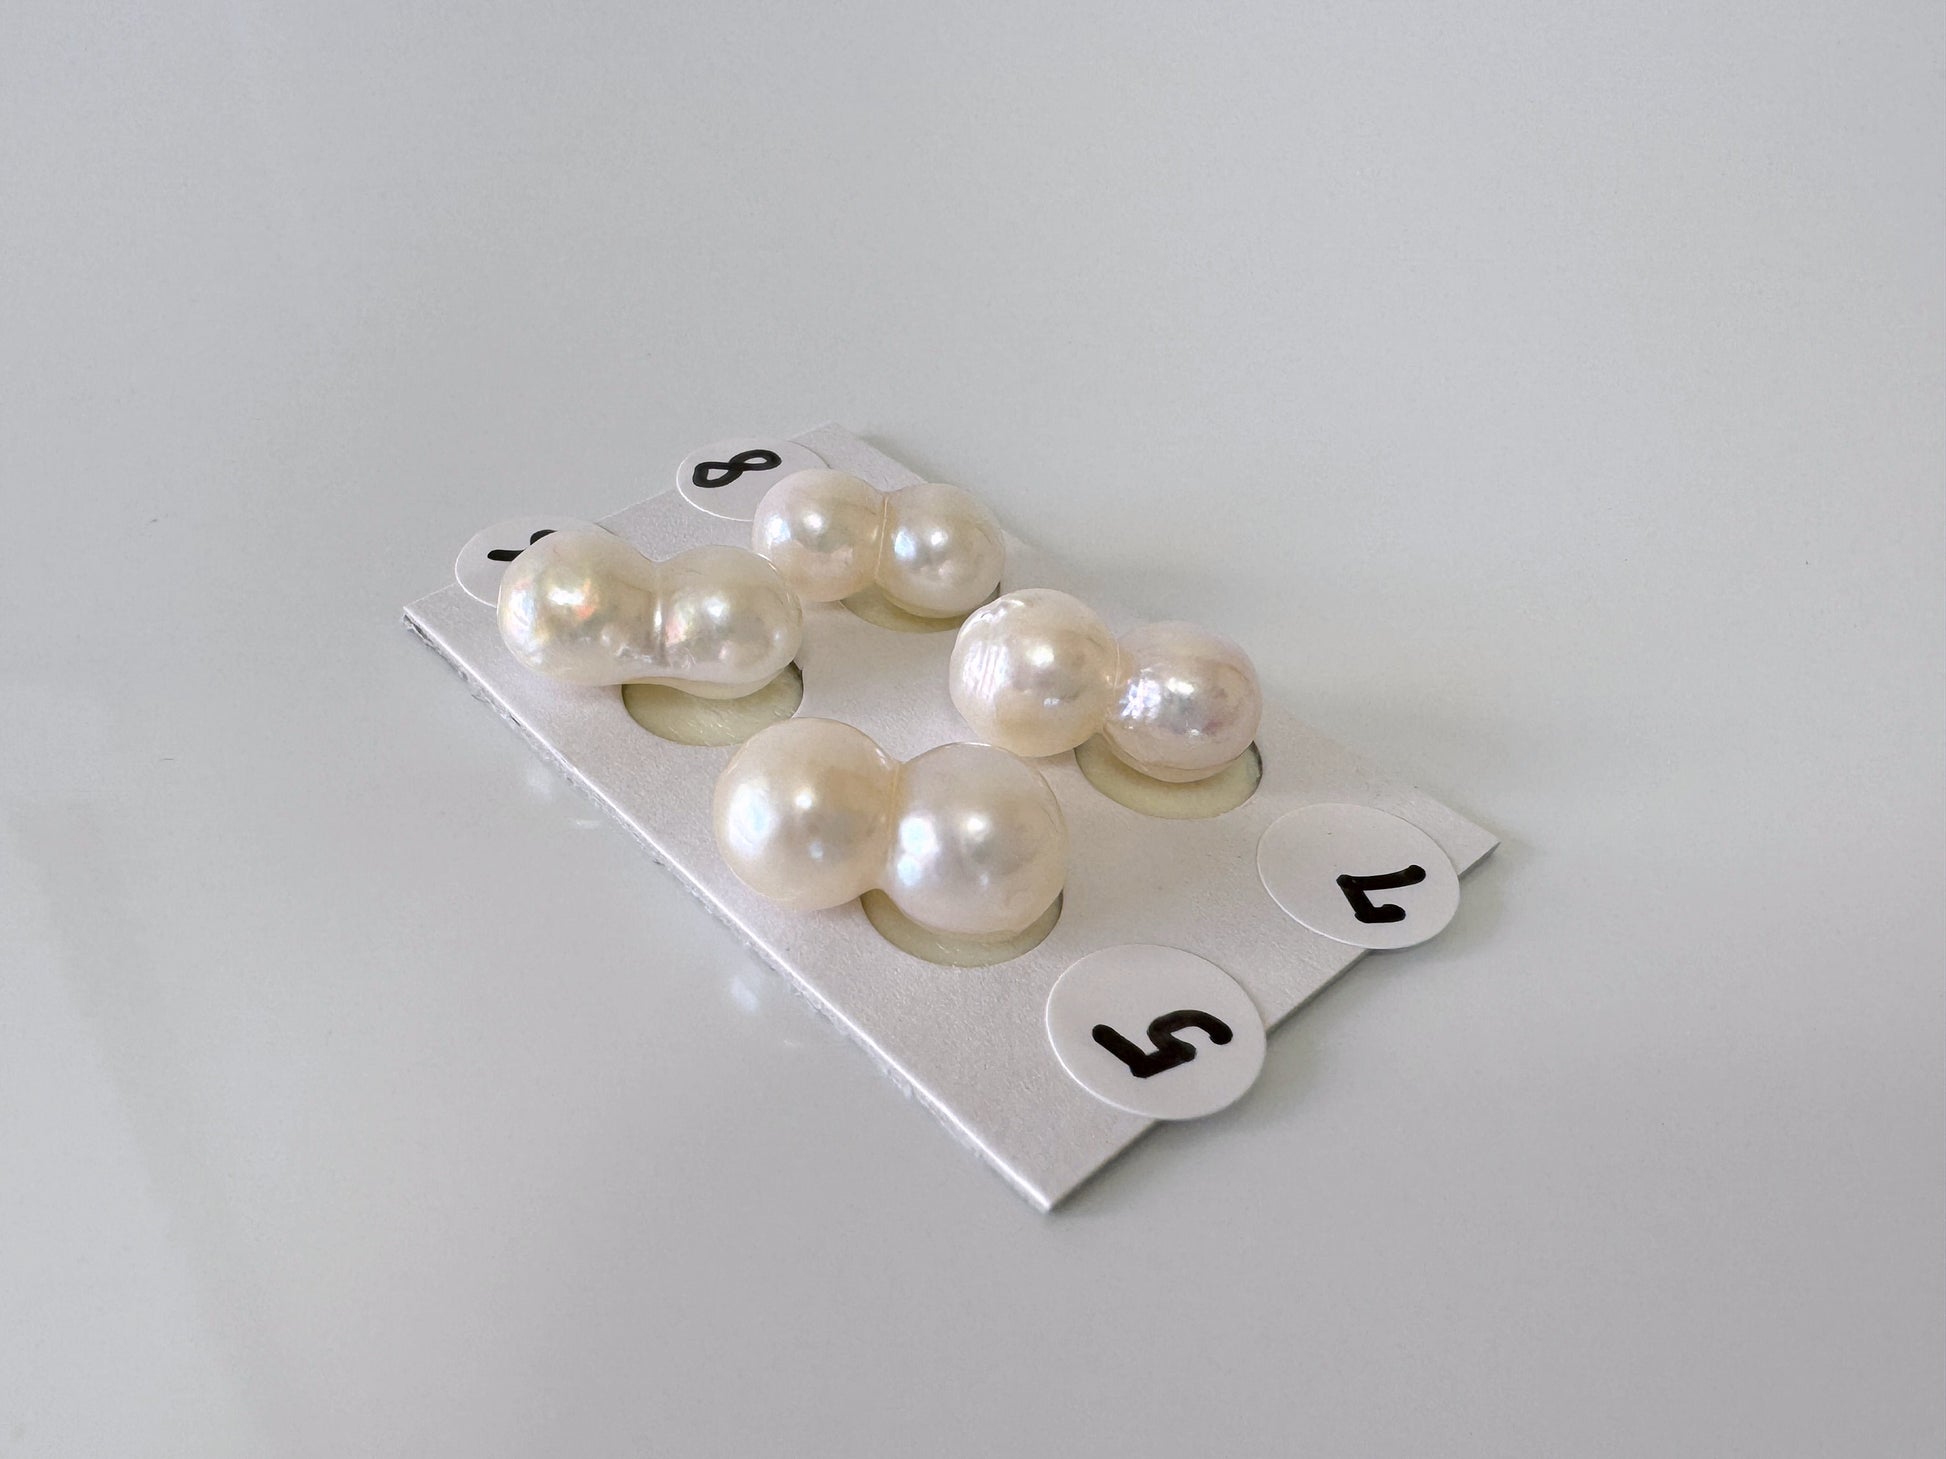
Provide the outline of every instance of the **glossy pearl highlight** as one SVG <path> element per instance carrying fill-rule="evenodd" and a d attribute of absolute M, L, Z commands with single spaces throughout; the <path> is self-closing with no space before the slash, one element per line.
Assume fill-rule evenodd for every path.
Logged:
<path fill-rule="evenodd" d="M 912 921 L 941 932 L 963 936 L 995 936 L 1019 932 L 1044 913 L 1064 886 L 1068 836 L 1058 804 L 1040 773 L 1014 755 L 991 745 L 958 743 L 939 746 L 907 762 L 901 770 L 893 841 L 881 888 Z"/>
<path fill-rule="evenodd" d="M 1095 612 L 1073 596 L 1050 588 L 1011 591 L 976 611 L 959 630 L 949 665 L 949 688 L 954 705 L 980 738 L 1025 756 L 1045 756 L 1076 747 L 1100 730 L 1116 698 L 1118 651 L 1113 635 Z"/>
<path fill-rule="evenodd" d="M 1021 932 L 1048 910 L 1063 887 L 1069 838 L 1057 802 L 1040 773 L 1013 755 L 990 745 L 942 745 L 900 766 L 860 731 L 832 720 L 796 719 L 760 731 L 724 767 L 713 797 L 713 827 L 724 860 L 746 886 L 799 911 L 838 905 L 877 887 L 913 922 L 954 937 L 999 937 Z"/>
<path fill-rule="evenodd" d="M 1118 756 L 1153 779 L 1178 783 L 1204 779 L 1242 755 L 1253 741 L 1262 715 L 1262 694 L 1254 666 L 1246 653 L 1231 640 L 1188 622 L 1168 622 L 1141 627 L 1119 639 L 1121 680 L 1115 704 L 1102 728 L 1105 739 Z"/>
<path fill-rule="evenodd" d="M 814 469 L 795 472 L 776 482 L 759 502 L 752 528 L 752 550 L 767 559 L 804 602 L 831 602 L 869 588 L 876 574 L 883 494 L 858 477 L 832 470 Z"/>
<path fill-rule="evenodd" d="M 762 688 L 792 661 L 800 647 L 802 606 L 772 566 L 752 553 L 728 546 L 699 546 L 658 564 L 607 532 L 563 531 L 543 537 L 515 558 L 502 579 L 497 610 L 502 639 L 518 661 L 540 673 L 577 685 L 664 684 L 704 698 L 738 698 Z"/>
<path fill-rule="evenodd" d="M 1116 641 L 1095 611 L 1071 596 L 1048 588 L 1011 591 L 971 615 L 960 629 L 949 667 L 949 689 L 956 708 L 979 736 L 1022 755 L 1048 755 L 1075 748 L 1099 732 L 1118 758 L 1150 777 L 1175 784 L 1202 780 L 1220 771 L 1248 749 L 1260 723 L 1263 699 L 1253 664 L 1241 648 L 1222 636 L 1188 623 L 1162 623 L 1137 629 Z"/>
<path fill-rule="evenodd" d="M 879 883 L 892 828 L 899 765 L 862 731 L 837 721 L 807 718 L 786 721 L 752 736 L 718 778 L 713 800 L 713 827 L 722 856 L 741 881 L 764 896 L 798 911 L 841 906 Z"/>
<path fill-rule="evenodd" d="M 996 520 L 979 500 L 959 487 L 927 482 L 885 494 L 850 473 L 817 469 L 793 473 L 773 485 L 758 505 L 752 529 L 753 550 L 770 561 L 805 602 L 837 601 L 876 585 L 890 602 L 916 616 L 939 618 L 965 613 L 985 602 L 998 585 L 1004 565 L 1004 540 Z"/>

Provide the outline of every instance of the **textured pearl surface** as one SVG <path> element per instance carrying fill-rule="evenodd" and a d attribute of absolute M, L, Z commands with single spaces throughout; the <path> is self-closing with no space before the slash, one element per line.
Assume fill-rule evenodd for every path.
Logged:
<path fill-rule="evenodd" d="M 657 564 L 606 532 L 562 531 L 542 538 L 511 563 L 501 582 L 497 615 L 503 640 L 520 663 L 552 677 L 579 685 L 666 684 L 706 698 L 741 697 L 763 687 L 794 659 L 800 644 L 802 606 L 772 566 L 752 553 L 725 546 L 697 547 Z"/>
<path fill-rule="evenodd" d="M 1019 932 L 1045 913 L 1064 885 L 1068 840 L 1058 803 L 1037 770 L 994 746 L 959 744 L 937 747 L 900 766 L 855 728 L 822 719 L 795 719 L 758 732 L 731 760 L 718 780 L 713 801 L 713 831 L 728 866 L 753 890 L 793 908 L 807 910 L 838 905 L 876 886 L 911 920 L 939 932 L 963 936 L 996 936 Z"/>
<path fill-rule="evenodd" d="M 837 721 L 805 718 L 786 721 L 754 735 L 720 775 L 713 798 L 713 823 L 719 849 L 733 872 L 756 892 L 799 911 L 839 906 L 878 884 L 890 839 L 899 766 L 864 732 Z"/>
<path fill-rule="evenodd" d="M 1005 560 L 1004 542 L 996 519 L 979 500 L 959 487 L 933 483 L 913 485 L 887 496 L 877 581 L 888 600 L 920 616 L 944 617 L 967 612 L 985 601 L 999 584 Z"/>
<path fill-rule="evenodd" d="M 961 488 L 929 482 L 882 494 L 861 479 L 842 472 L 821 469 L 794 473 L 775 484 L 759 504 L 752 528 L 752 549 L 769 559 L 803 601 L 822 602 L 846 598 L 874 585 L 896 606 L 923 617 L 954 617 L 984 603 L 998 585 L 1004 564 L 1004 540 L 996 520 L 979 500 Z"/>
<path fill-rule="evenodd" d="M 816 469 L 796 472 L 775 483 L 760 501 L 753 523 L 753 550 L 769 560 L 803 601 L 832 602 L 869 588 L 875 580 L 883 494 L 862 479 L 836 470 Z"/>
<path fill-rule="evenodd" d="M 990 745 L 956 743 L 940 746 L 907 762 L 901 770 L 898 815 L 883 890 L 915 922 L 947 933 L 978 936 L 1008 933 L 1024 928 L 1046 910 L 1064 885 L 1068 837 L 1058 804 L 1040 773 L 1012 754 Z"/>
<path fill-rule="evenodd" d="M 1253 663 L 1240 647 L 1228 639 L 1191 623 L 1167 622 L 1138 628 L 1119 639 L 1122 678 L 1118 698 L 1102 730 L 1112 749 L 1137 769 L 1159 781 L 1186 782 L 1206 777 L 1243 753 L 1252 743 L 1261 719 L 1262 695 Z"/>
<path fill-rule="evenodd" d="M 1116 697 L 1118 652 L 1114 638 L 1101 618 L 1082 601 L 1052 588 L 1010 591 L 972 614 L 959 631 L 948 669 L 951 700 L 978 737 L 1022 755 L 1043 756 L 1074 748 L 1099 732 Z"/>
<path fill-rule="evenodd" d="M 949 668 L 949 691 L 957 709 L 980 736 L 1020 755 L 1041 756 L 1078 747 L 1099 731 L 1115 754 L 1154 779 L 1180 784 L 1221 772 L 1250 746 L 1260 721 L 1263 700 L 1254 667 L 1242 649 L 1226 638 L 1185 622 L 1140 627 L 1115 642 L 1100 617 L 1078 599 L 1050 589 L 1024 589 L 1007 593 L 971 615 L 959 631 Z"/>

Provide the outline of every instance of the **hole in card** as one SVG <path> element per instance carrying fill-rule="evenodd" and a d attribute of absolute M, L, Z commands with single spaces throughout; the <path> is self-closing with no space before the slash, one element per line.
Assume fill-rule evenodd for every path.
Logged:
<path fill-rule="evenodd" d="M 1204 780 L 1186 783 L 1165 782 L 1138 772 L 1114 753 L 1102 736 L 1096 735 L 1074 751 L 1077 765 L 1090 784 L 1109 798 L 1146 816 L 1169 819 L 1201 819 L 1219 816 L 1241 805 L 1253 795 L 1262 779 L 1262 757 L 1254 742 L 1243 754 Z"/>
<path fill-rule="evenodd" d="M 801 706 L 804 693 L 803 675 L 795 663 L 791 663 L 761 690 L 737 699 L 706 699 L 666 685 L 629 684 L 622 687 L 623 703 L 633 721 L 662 740 L 684 745 L 706 747 L 739 745 L 767 726 L 792 718 Z"/>
<path fill-rule="evenodd" d="M 957 630 L 977 608 L 964 613 L 936 618 L 916 615 L 896 605 L 878 587 L 874 586 L 839 601 L 856 616 L 875 626 L 906 633 L 938 633 Z M 987 603 L 1000 596 L 1000 590 L 997 586 Z"/>
<path fill-rule="evenodd" d="M 1040 944 L 1058 923 L 1064 899 L 1058 895 L 1045 912 L 1023 931 L 999 937 L 954 936 L 925 928 L 905 915 L 881 890 L 866 891 L 861 900 L 865 915 L 875 930 L 893 946 L 924 961 L 947 966 L 971 968 L 988 967 L 1020 957 Z"/>

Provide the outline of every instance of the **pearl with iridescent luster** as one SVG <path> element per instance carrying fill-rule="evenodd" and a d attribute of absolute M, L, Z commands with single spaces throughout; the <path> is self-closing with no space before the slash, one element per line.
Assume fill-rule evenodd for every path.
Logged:
<path fill-rule="evenodd" d="M 1125 762 L 1155 779 L 1179 783 L 1199 780 L 1217 772 L 1249 748 L 1259 724 L 1263 699 L 1253 664 L 1240 646 L 1192 623 L 1149 624 L 1115 640 L 1097 613 L 1073 596 L 1051 589 L 1019 589 L 1003 595 L 971 615 L 959 630 L 949 668 L 949 689 L 955 706 L 980 737 L 1023 755 L 1048 755 L 1075 748 L 1098 732 Z"/>
<path fill-rule="evenodd" d="M 752 528 L 752 549 L 769 560 L 805 602 L 837 601 L 876 585 L 888 600 L 915 616 L 939 618 L 965 613 L 988 599 L 999 583 L 1005 556 L 1004 538 L 994 517 L 979 500 L 959 487 L 925 482 L 884 494 L 860 478 L 835 470 L 815 469 L 796 472 L 772 485 L 758 506 Z"/>
<path fill-rule="evenodd" d="M 698 546 L 658 564 L 607 531 L 563 531 L 544 536 L 516 557 L 502 578 L 496 612 L 503 641 L 520 663 L 549 676 L 578 685 L 665 684 L 704 698 L 740 698 L 763 687 L 792 661 L 800 647 L 802 608 L 775 569 L 757 555 L 729 546 Z"/>
<path fill-rule="evenodd" d="M 752 890 L 799 911 L 833 907 L 878 887 L 915 923 L 952 936 L 993 937 L 1020 932 L 1047 911 L 1064 886 L 1068 836 L 1058 804 L 1040 773 L 1016 756 L 990 745 L 942 745 L 899 765 L 861 731 L 834 721 L 801 717 L 767 728 L 751 738 L 724 769 L 715 788 L 712 813 L 716 842 L 730 869 Z"/>
<path fill-rule="evenodd" d="M 1246 653 L 1231 640 L 1189 622 L 1164 622 L 1135 629 L 1119 639 L 1118 696 L 1101 730 L 1111 749 L 1125 761 L 1156 780 L 1181 783 L 1204 779 L 1242 755 L 1253 742 L 1262 715 L 1262 694 L 1254 666 Z"/>
<path fill-rule="evenodd" d="M 817 718 L 795 718 L 765 729 L 749 739 L 720 774 L 712 798 L 713 827 L 719 851 L 740 880 L 765 897 L 801 912 L 842 905 L 879 883 L 890 838 L 899 766 L 868 735 L 848 724 Z"/>
<path fill-rule="evenodd" d="M 1112 633 L 1091 608 L 1070 595 L 1050 588 L 1011 590 L 972 614 L 959 630 L 949 663 L 949 690 L 955 706 L 980 738 L 1026 756 L 1046 756 L 1076 747 L 1101 729 L 1118 693 L 1118 649 Z"/>

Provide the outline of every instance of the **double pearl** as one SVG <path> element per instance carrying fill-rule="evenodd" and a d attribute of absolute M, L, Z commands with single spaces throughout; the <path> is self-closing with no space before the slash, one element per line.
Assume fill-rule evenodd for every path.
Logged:
<path fill-rule="evenodd" d="M 919 617 L 955 617 L 984 603 L 998 586 L 1005 559 L 1004 541 L 997 520 L 979 500 L 959 487 L 929 482 L 883 494 L 864 480 L 838 470 L 817 469 L 795 472 L 774 484 L 757 506 L 751 543 L 805 602 L 834 602 L 876 586 L 892 604 Z"/>
<path fill-rule="evenodd" d="M 843 472 L 811 469 L 784 478 L 763 497 L 752 529 L 756 553 L 720 546 L 697 547 L 657 564 L 607 532 L 561 531 L 534 542 L 504 573 L 497 608 L 502 638 L 517 660 L 538 671 L 578 685 L 663 684 L 719 700 L 755 693 L 792 662 L 801 644 L 802 601 L 831 602 L 875 586 L 895 605 L 921 617 L 966 614 L 949 662 L 950 698 L 984 744 L 948 743 L 901 764 L 857 728 L 820 718 L 785 720 L 753 735 L 723 769 L 712 798 L 713 833 L 727 865 L 753 890 L 795 910 L 833 908 L 878 888 L 912 923 L 952 938 L 999 939 L 1023 932 L 1049 911 L 1064 885 L 1069 834 L 1047 781 L 1022 759 L 1073 750 L 1098 733 L 1118 758 L 1156 780 L 1186 784 L 1213 776 L 1248 750 L 1261 720 L 1262 695 L 1251 659 L 1230 640 L 1186 622 L 1147 625 L 1117 639 L 1088 605 L 1055 589 L 1021 589 L 992 599 L 1004 565 L 1004 540 L 988 509 L 959 488 L 928 483 L 885 494 Z"/>
<path fill-rule="evenodd" d="M 543 674 L 577 685 L 662 684 L 708 699 L 738 698 L 758 691 L 793 661 L 800 646 L 802 612 L 800 602 L 772 566 L 752 553 L 724 545 L 693 548 L 658 564 L 607 532 L 563 531 L 544 536 L 517 557 L 502 577 L 496 612 L 503 641 L 519 662 Z"/>
<path fill-rule="evenodd" d="M 1019 933 L 1048 910 L 1064 885 L 1069 836 L 1056 800 L 1040 773 L 1012 754 L 989 745 L 947 743 L 900 764 L 860 730 L 837 721 L 799 717 L 763 730 L 749 740 L 722 771 L 713 798 L 713 828 L 718 847 L 731 870 L 751 889 L 796 911 L 835 907 L 877 887 L 915 924 L 949 936 L 987 938 Z"/>
<path fill-rule="evenodd" d="M 1066 593 L 1050 589 L 1021 589 L 1003 595 L 971 615 L 959 631 L 950 662 L 949 687 L 954 705 L 980 738 L 1024 756 L 1045 756 L 1076 748 L 1098 732 L 1117 756 L 1152 779 L 1180 783 L 1207 779 L 1244 753 L 1255 737 L 1262 711 L 1262 692 L 1251 660 L 1236 643 L 1191 623 L 1169 622 L 1140 627 L 1117 641 L 1095 611 Z"/>

